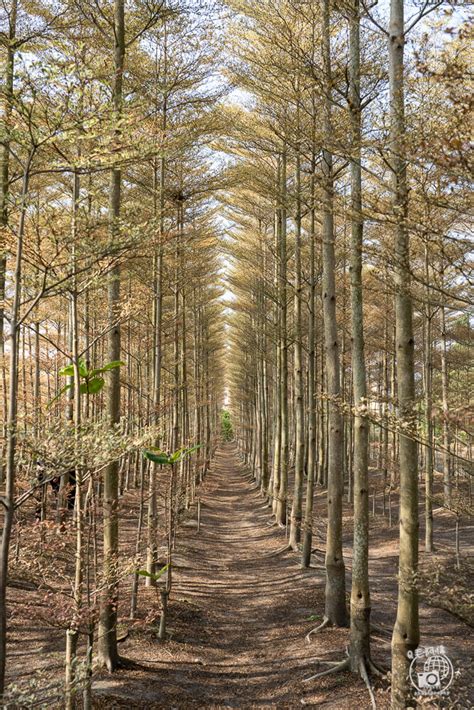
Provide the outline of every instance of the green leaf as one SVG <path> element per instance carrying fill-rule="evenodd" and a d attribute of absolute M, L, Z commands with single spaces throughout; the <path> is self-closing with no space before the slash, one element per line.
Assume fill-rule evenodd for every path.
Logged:
<path fill-rule="evenodd" d="M 83 394 L 95 394 L 99 392 L 103 387 L 106 381 L 101 377 L 95 377 L 89 380 L 88 380 L 80 385 L 80 392 Z"/>
<path fill-rule="evenodd" d="M 68 383 L 70 384 L 65 385 L 53 399 L 48 403 L 47 408 L 49 409 L 53 404 L 56 401 L 67 391 L 73 388 L 73 383 Z"/>
<path fill-rule="evenodd" d="M 90 376 L 94 376 L 111 370 L 125 365 L 126 363 L 122 361 L 112 361 L 99 368 L 96 368 L 90 371 Z"/>
<path fill-rule="evenodd" d="M 155 581 L 157 581 L 168 569 L 170 565 L 169 563 L 168 563 L 157 572 L 153 574 L 144 569 L 136 571 L 136 574 L 142 576 L 153 579 Z"/>
<path fill-rule="evenodd" d="M 170 463 L 176 463 L 182 460 L 187 456 L 191 455 L 191 454 L 202 446 L 201 444 L 188 448 L 184 447 L 177 450 L 170 456 Z"/>
<path fill-rule="evenodd" d="M 163 453 L 159 454 L 156 454 L 150 451 L 144 451 L 143 454 L 145 458 L 155 463 L 162 465 L 170 464 L 171 463 L 170 459 L 167 455 Z"/>
<path fill-rule="evenodd" d="M 59 370 L 59 375 L 64 376 L 74 376 L 74 364 L 70 364 Z M 80 358 L 78 364 L 79 373 L 81 377 L 87 377 L 89 373 L 88 372 L 85 362 L 82 358 Z"/>
<path fill-rule="evenodd" d="M 203 446 L 200 444 L 195 446 L 194 446 L 187 449 L 182 449 L 178 452 L 175 452 L 179 454 L 177 459 L 172 462 L 180 461 L 186 457 L 189 456 L 197 450 Z"/>
<path fill-rule="evenodd" d="M 168 563 L 156 573 L 155 574 L 154 576 L 155 580 L 159 579 L 168 569 L 170 566 L 170 564 Z"/>
<path fill-rule="evenodd" d="M 85 361 L 81 358 L 80 357 L 78 364 L 79 373 L 81 377 L 87 377 L 89 373 L 88 372 L 87 367 Z"/>
<path fill-rule="evenodd" d="M 176 451 L 169 457 L 171 463 L 175 463 L 179 461 L 183 450 L 181 449 Z"/>
<path fill-rule="evenodd" d="M 191 447 L 184 451 L 183 455 L 187 455 L 186 456 L 190 455 L 203 446 L 202 444 L 199 444 L 192 447 Z"/>

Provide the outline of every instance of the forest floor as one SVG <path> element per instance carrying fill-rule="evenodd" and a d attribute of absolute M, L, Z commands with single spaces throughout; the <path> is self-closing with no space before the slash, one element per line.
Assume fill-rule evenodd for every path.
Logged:
<path fill-rule="evenodd" d="M 170 599 L 167 642 L 160 643 L 156 637 L 155 589 L 140 587 L 137 621 L 124 623 L 129 634 L 119 647 L 126 666 L 112 675 L 103 672 L 95 675 L 93 708 L 294 708 L 305 706 L 337 709 L 370 708 L 369 696 L 363 682 L 347 672 L 305 682 L 308 677 L 326 668 L 317 659 L 342 660 L 348 641 L 348 629 L 326 629 L 307 643 L 304 636 L 321 622 L 324 611 L 324 491 L 318 488 L 315 507 L 315 552 L 310 570 L 301 570 L 300 555 L 290 551 L 274 555 L 285 543 L 285 530 L 272 525 L 272 517 L 248 471 L 238 459 L 235 447 L 231 444 L 221 447 L 198 493 L 202 504 L 201 527 L 197 532 L 196 506 L 192 506 L 179 528 L 174 559 L 173 591 Z M 467 534 L 464 530 L 462 572 L 453 572 L 453 519 L 440 511 L 435 514 L 437 553 L 431 556 L 421 555 L 421 569 L 424 576 L 420 613 L 423 646 L 444 644 L 457 673 L 451 696 L 437 701 L 419 703 L 419 707 L 468 709 L 474 706 L 474 697 L 468 695 L 472 676 L 472 624 L 464 610 L 469 597 L 469 574 Z M 10 598 L 14 611 L 10 648 L 9 674 L 17 678 L 38 671 L 50 679 L 62 673 L 64 631 L 31 622 L 33 607 L 48 604 L 38 592 L 11 590 Z M 390 638 L 396 610 L 397 524 L 390 526 L 381 514 L 371 518 L 371 546 L 370 575 L 374 629 L 372 645 L 374 661 L 389 668 Z M 127 492 L 122 503 L 121 544 L 125 553 L 134 555 L 138 491 Z M 352 531 L 351 507 L 344 505 L 344 551 L 348 574 L 348 600 L 350 579 Z M 389 708 L 389 687 L 387 679 L 374 683 L 378 710 Z M 121 619 L 128 617 L 130 585 L 128 576 L 121 590 Z M 59 700 L 41 707 L 61 708 Z"/>
<path fill-rule="evenodd" d="M 343 658 L 348 641 L 348 629 L 326 629 L 307 644 L 305 634 L 321 622 L 324 609 L 324 559 L 322 547 L 323 524 L 320 519 L 321 549 L 314 554 L 311 569 L 301 570 L 299 556 L 293 552 L 273 554 L 285 544 L 285 532 L 272 524 L 272 518 L 247 470 L 238 460 L 233 445 L 226 445 L 218 454 L 199 494 L 202 502 L 201 530 L 197 532 L 196 515 L 188 519 L 180 529 L 175 560 L 174 590 L 170 606 L 169 639 L 163 646 L 153 639 L 131 634 L 121 647 L 121 653 L 137 667 L 120 671 L 112 677 L 105 675 L 94 683 L 96 707 L 111 708 L 294 708 L 304 706 L 332 708 L 370 708 L 369 696 L 363 682 L 348 672 L 305 682 L 306 678 L 326 668 L 317 659 L 338 660 Z M 371 561 L 373 620 L 377 627 L 373 639 L 373 656 L 383 666 L 388 666 L 390 637 L 396 608 L 397 524 L 389 530 L 383 520 L 378 520 L 373 534 L 375 538 Z M 446 644 L 451 658 L 461 671 L 466 685 L 470 679 L 468 667 L 470 629 L 461 619 L 443 609 L 422 605 L 421 620 L 424 645 Z M 389 707 L 388 682 L 376 683 L 375 693 L 379 710 Z M 433 707 L 472 707 L 471 702 L 459 691 L 458 698 L 425 705 Z M 350 570 L 351 521 L 348 509 L 345 519 L 346 562 Z M 322 491 L 316 506 L 320 513 L 324 504 Z"/>

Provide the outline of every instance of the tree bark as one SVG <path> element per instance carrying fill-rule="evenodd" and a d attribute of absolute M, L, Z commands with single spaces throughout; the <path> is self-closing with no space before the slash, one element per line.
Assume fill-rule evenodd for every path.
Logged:
<path fill-rule="evenodd" d="M 368 570 L 369 526 L 368 501 L 368 462 L 369 422 L 366 416 L 367 408 L 367 379 L 365 357 L 363 299 L 363 226 L 362 203 L 361 154 L 360 52 L 360 9 L 359 0 L 353 0 L 350 22 L 350 72 L 349 99 L 351 130 L 351 254 L 350 258 L 351 292 L 352 375 L 354 400 L 353 453 L 353 487 L 354 521 L 349 654 L 351 670 L 360 675 L 362 664 L 364 668 L 370 657 L 370 600 Z"/>
<path fill-rule="evenodd" d="M 306 568 L 310 566 L 313 535 L 313 519 L 314 485 L 316 475 L 317 459 L 316 396 L 316 342 L 315 327 L 316 283 L 315 260 L 315 172 L 316 167 L 315 154 L 313 151 L 311 171 L 311 196 L 310 233 L 309 237 L 310 243 L 310 273 L 309 296 L 308 333 L 308 437 L 307 476 L 305 513 L 303 531 L 302 566 Z M 313 117 L 313 135 L 315 126 Z"/>
<path fill-rule="evenodd" d="M 15 54 L 15 47 L 18 0 L 12 0 L 9 21 L 8 35 L 3 82 L 3 111 L 2 130 L 3 136 L 0 148 L 0 366 L 2 370 L 2 379 L 4 410 L 4 423 L 1 434 L 5 436 L 5 427 L 8 417 L 6 372 L 4 359 L 5 355 L 4 314 L 5 292 L 5 279 L 7 260 L 7 256 L 5 248 L 9 215 L 8 203 L 9 197 L 10 145 L 10 126 L 13 98 L 13 89 Z M 0 484 L 3 484 L 3 467 L 0 462 Z"/>
<path fill-rule="evenodd" d="M 20 319 L 20 303 L 22 288 L 23 249 L 24 245 L 25 224 L 31 164 L 34 153 L 32 149 L 27 159 L 23 176 L 19 222 L 17 234 L 15 268 L 13 276 L 13 299 L 10 320 L 9 384 L 6 441 L 6 469 L 5 492 L 2 502 L 4 509 L 3 527 L 1 541 L 0 574 L 0 697 L 2 697 L 5 689 L 6 652 L 7 617 L 6 600 L 6 593 L 8 578 L 8 566 L 11 535 L 14 516 L 16 464 L 15 458 L 16 452 L 18 416 L 18 371 L 19 349 Z"/>
<path fill-rule="evenodd" d="M 301 199 L 300 156 L 298 151 L 296 158 L 296 205 L 295 228 L 295 283 L 294 306 L 294 385 L 295 451 L 295 467 L 294 490 L 292 507 L 289 543 L 293 550 L 297 550 L 301 535 L 304 453 L 304 418 L 302 355 L 302 277 L 301 254 Z"/>
<path fill-rule="evenodd" d="M 103 505 L 104 527 L 103 569 L 104 575 L 104 591 L 101 598 L 98 648 L 100 663 L 112 672 L 117 668 L 119 659 L 117 644 L 118 564 L 118 509 L 119 497 L 118 486 L 119 468 L 118 461 L 108 464 L 104 477 L 104 494 Z M 115 120 L 119 121 L 122 111 L 123 76 L 125 53 L 125 31 L 124 0 L 114 0 L 114 65 L 115 69 L 112 90 L 112 97 Z M 119 360 L 121 348 L 120 317 L 120 269 L 117 265 L 111 272 L 108 286 L 109 352 L 109 361 Z M 110 218 L 112 243 L 116 242 L 120 236 L 121 194 L 121 169 L 116 166 L 112 169 L 110 192 Z M 108 414 L 111 427 L 115 427 L 120 422 L 120 367 L 109 371 L 108 398 Z M 120 129 L 116 128 L 116 136 L 120 140 Z"/>
<path fill-rule="evenodd" d="M 280 349 L 281 385 L 280 389 L 281 435 L 280 470 L 276 518 L 279 525 L 285 525 L 287 514 L 289 441 L 288 402 L 288 350 L 287 327 L 287 209 L 286 205 L 287 193 L 286 145 L 284 145 L 281 160 L 280 204 L 279 265 L 280 338 L 279 343 Z"/>
<path fill-rule="evenodd" d="M 446 310 L 443 305 L 441 308 L 441 334 L 442 338 L 441 359 L 442 400 L 443 421 L 442 425 L 443 435 L 443 479 L 444 505 L 449 508 L 451 504 L 451 436 L 449 417 L 449 385 L 448 362 L 448 354 L 446 324 Z"/>
<path fill-rule="evenodd" d="M 332 139 L 331 98 L 330 17 L 329 0 L 323 0 L 322 35 L 323 76 L 325 85 L 323 126 L 324 144 L 322 160 L 323 178 L 322 223 L 323 305 L 325 352 L 327 383 L 329 440 L 328 445 L 328 490 L 327 494 L 328 510 L 327 538 L 325 562 L 326 572 L 325 607 L 325 618 L 332 625 L 343 626 L 347 624 L 347 618 L 345 594 L 345 569 L 342 551 L 342 508 L 343 486 L 342 457 L 342 421 L 340 395 L 340 374 L 339 345 L 337 327 L 335 269 L 336 271 L 333 207 L 333 159 L 330 147 Z"/>
<path fill-rule="evenodd" d="M 415 650 L 419 641 L 418 594 L 416 577 L 418 565 L 418 480 L 417 447 L 415 439 L 416 414 L 415 409 L 413 310 L 410 282 L 409 239 L 407 224 L 408 196 L 406 166 L 404 99 L 404 0 L 391 0 L 389 40 L 390 120 L 390 155 L 395 245 L 395 281 L 396 287 L 395 310 L 399 420 L 400 516 L 399 577 L 397 614 L 392 639 L 392 690 L 391 700 L 393 710 L 405 709 L 410 702 L 413 689 L 408 676 L 410 661 L 407 654 Z"/>

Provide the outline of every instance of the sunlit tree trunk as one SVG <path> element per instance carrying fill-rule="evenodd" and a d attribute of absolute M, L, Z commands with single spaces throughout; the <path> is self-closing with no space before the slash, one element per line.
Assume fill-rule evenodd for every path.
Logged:
<path fill-rule="evenodd" d="M 409 237 L 406 223 L 408 194 L 406 168 L 404 95 L 404 0 L 391 0 L 389 36 L 390 124 L 390 161 L 392 178 L 393 204 L 396 297 L 395 302 L 397 372 L 400 435 L 399 440 L 400 488 L 400 534 L 398 600 L 397 613 L 392 640 L 392 690 L 391 701 L 393 710 L 405 708 L 409 705 L 413 689 L 408 676 L 410 661 L 407 654 L 415 650 L 419 642 L 418 596 L 417 582 L 419 525 L 418 520 L 418 490 L 417 447 L 415 439 L 416 414 L 415 405 L 413 311 L 410 283 Z"/>
<path fill-rule="evenodd" d="M 83 585 L 83 538 L 84 528 L 82 494 L 82 472 L 79 459 L 80 455 L 79 449 L 76 454 L 75 483 L 75 517 L 76 535 L 75 568 L 73 589 L 74 603 L 74 614 L 66 635 L 66 671 L 65 675 L 66 685 L 65 702 L 66 710 L 72 710 L 75 705 L 74 699 L 75 691 L 74 687 L 76 658 L 79 635 L 79 628 L 82 605 Z M 72 360 L 74 371 L 74 415 L 73 419 L 75 430 L 76 441 L 78 441 L 81 422 L 81 402 L 79 360 L 78 303 L 77 279 L 74 275 L 72 285 L 71 302 Z M 73 275 L 76 270 L 76 248 L 77 236 L 78 206 L 80 194 L 80 185 L 79 176 L 76 169 L 74 173 L 73 191 L 72 240 L 72 255 L 71 262 Z"/>
<path fill-rule="evenodd" d="M 425 485 L 425 552 L 433 552 L 433 457 L 434 453 L 433 448 L 433 400 L 432 383 L 433 379 L 432 332 L 432 322 L 433 318 L 432 307 L 430 302 L 429 281 L 430 274 L 428 246 L 425 246 L 425 278 L 426 284 L 425 295 L 424 346 L 424 376 L 425 424 L 425 436 L 426 440 L 424 465 Z"/>
<path fill-rule="evenodd" d="M 284 146 L 281 161 L 280 206 L 279 269 L 280 337 L 279 342 L 280 346 L 281 388 L 279 393 L 280 397 L 281 428 L 280 479 L 279 484 L 276 519 L 279 525 L 285 525 L 287 512 L 288 476 L 289 444 L 288 399 L 288 347 L 287 324 L 287 209 L 286 205 L 287 197 L 287 191 L 286 146 Z"/>
<path fill-rule="evenodd" d="M 103 558 L 105 587 L 101 599 L 99 637 L 99 661 L 111 672 L 118 667 L 117 628 L 118 581 L 118 510 L 119 494 L 118 489 L 119 467 L 118 461 L 109 463 L 104 476 L 104 495 L 103 502 L 104 536 Z M 124 0 L 114 0 L 114 73 L 112 89 L 112 98 L 115 120 L 119 121 L 122 114 L 124 60 L 125 56 L 125 33 Z M 121 343 L 120 330 L 120 268 L 116 265 L 111 271 L 108 288 L 109 348 L 109 361 L 120 360 Z M 111 240 L 116 243 L 120 236 L 121 194 L 121 169 L 116 166 L 112 169 L 110 192 L 110 210 Z M 115 427 L 120 422 L 120 367 L 109 371 L 108 396 L 108 414 L 111 427 Z M 120 137 L 120 129 L 116 128 L 118 140 Z"/>
<path fill-rule="evenodd" d="M 292 506 L 289 545 L 296 550 L 301 539 L 302 506 L 304 462 L 304 418 L 302 352 L 302 276 L 301 253 L 301 191 L 300 156 L 298 151 L 296 158 L 296 205 L 295 228 L 295 283 L 294 306 L 294 370 L 293 374 L 295 395 L 294 399 L 295 435 L 295 470 L 293 502 Z"/>
<path fill-rule="evenodd" d="M 343 486 L 342 453 L 342 421 L 341 406 L 339 342 L 338 338 L 336 312 L 336 292 L 335 273 L 336 269 L 333 206 L 333 159 L 330 146 L 333 139 L 331 113 L 331 91 L 330 20 L 329 0 L 323 0 L 322 37 L 323 72 L 325 86 L 323 127 L 324 137 L 324 146 L 322 159 L 323 179 L 322 218 L 323 310 L 328 404 L 328 427 L 329 431 L 328 452 L 328 517 L 325 565 L 326 569 L 325 616 L 328 623 L 340 626 L 347 624 L 345 592 L 345 569 L 342 552 L 342 508 Z"/>
<path fill-rule="evenodd" d="M 18 4 L 18 0 L 12 0 L 9 15 L 8 37 L 5 41 L 6 45 L 6 54 L 4 68 L 2 99 L 2 117 L 0 125 L 2 134 L 0 148 L 0 366 L 2 373 L 3 403 L 4 403 L 3 416 L 2 436 L 5 437 L 4 427 L 8 420 L 7 403 L 7 390 L 4 341 L 5 343 L 4 326 L 5 280 L 7 257 L 5 249 L 6 243 L 9 210 L 8 205 L 9 196 L 10 162 L 10 125 L 12 109 L 16 31 Z M 0 461 L 0 484 L 3 484 L 3 461 Z"/>
<path fill-rule="evenodd" d="M 366 416 L 367 408 L 367 380 L 365 360 L 362 269 L 363 259 L 363 226 L 362 203 L 361 154 L 360 52 L 360 9 L 359 0 L 354 0 L 350 20 L 350 67 L 349 102 L 351 126 L 351 253 L 350 257 L 351 295 L 352 377 L 355 414 L 353 432 L 353 483 L 354 525 L 349 654 L 352 671 L 358 674 L 364 673 L 366 663 L 370 657 L 370 601 L 368 571 L 369 525 L 368 502 L 368 462 L 369 422 Z"/>
<path fill-rule="evenodd" d="M 308 442 L 306 499 L 303 535 L 302 567 L 310 567 L 313 533 L 313 516 L 314 484 L 316 476 L 317 456 L 316 397 L 316 354 L 315 313 L 316 297 L 315 240 L 315 171 L 316 167 L 315 160 L 315 154 L 313 151 L 311 170 L 311 201 L 309 245 L 310 249 L 310 257 L 308 334 Z M 313 149 L 314 147 L 314 133 L 315 127 L 313 114 Z"/>
<path fill-rule="evenodd" d="M 280 234 L 280 211 L 277 206 L 274 217 L 274 241 L 275 263 L 275 293 L 276 297 L 275 312 L 275 369 L 273 409 L 274 423 L 273 455 L 272 470 L 272 506 L 273 512 L 276 516 L 280 484 L 281 464 L 281 405 L 280 407 L 282 386 L 281 375 L 281 349 L 280 345 L 281 319 L 280 294 L 280 260 L 278 255 Z M 281 168 L 279 164 L 278 175 L 277 191 L 279 185 Z"/>
<path fill-rule="evenodd" d="M 5 686 L 6 650 L 7 616 L 6 595 L 11 534 L 14 516 L 17 432 L 18 420 L 18 372 L 20 323 L 20 302 L 22 290 L 23 264 L 23 250 L 24 246 L 26 213 L 31 164 L 34 153 L 33 149 L 28 156 L 24 170 L 20 206 L 20 213 L 17 233 L 15 266 L 13 274 L 13 294 L 10 318 L 9 367 L 8 413 L 7 418 L 6 443 L 6 468 L 5 493 L 1 500 L 4 510 L 3 525 L 1 541 L 0 574 L 0 698 L 3 694 Z"/>
<path fill-rule="evenodd" d="M 443 435 L 443 479 L 444 503 L 448 508 L 451 504 L 451 435 L 449 417 L 449 385 L 448 362 L 448 354 L 446 324 L 446 310 L 443 305 L 441 308 L 441 338 L 442 342 L 441 353 L 441 371 L 442 393 L 442 403 L 443 421 L 442 425 Z"/>

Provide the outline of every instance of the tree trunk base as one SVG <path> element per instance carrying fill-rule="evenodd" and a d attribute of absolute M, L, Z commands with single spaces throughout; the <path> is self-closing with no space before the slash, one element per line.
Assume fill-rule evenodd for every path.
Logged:
<path fill-rule="evenodd" d="M 382 675 L 370 659 L 359 658 L 357 665 L 357 672 L 365 684 L 369 694 L 372 709 L 376 710 L 376 703 L 372 685 L 369 678 L 368 669 L 372 671 L 374 669 L 378 676 Z M 309 682 L 319 678 L 344 671 L 351 670 L 351 658 L 347 658 L 342 661 L 333 661 L 319 660 L 317 661 L 331 667 L 314 675 L 304 679 L 303 682 Z"/>

